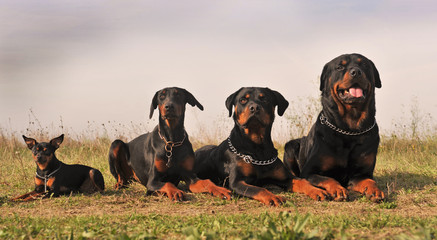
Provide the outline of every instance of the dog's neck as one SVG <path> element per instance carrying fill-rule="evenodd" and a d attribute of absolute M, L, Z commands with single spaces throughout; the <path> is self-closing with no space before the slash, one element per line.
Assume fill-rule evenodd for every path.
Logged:
<path fill-rule="evenodd" d="M 251 143 L 252 146 L 259 146 L 272 145 L 271 132 L 271 126 L 268 126 L 260 128 L 254 129 L 244 128 L 236 124 L 233 129 L 231 133 L 231 140 L 234 136 L 235 137 L 237 141 L 241 141 L 241 136 L 247 140 L 250 140 L 248 141 L 242 141 Z"/>
<path fill-rule="evenodd" d="M 375 102 L 374 97 L 370 97 L 362 106 L 358 107 L 353 107 L 349 105 L 339 104 L 334 100 L 330 99 L 326 101 L 322 100 L 323 112 L 330 122 L 334 123 L 338 127 L 346 130 L 350 130 L 355 131 L 364 129 L 370 126 L 374 123 L 375 115 Z"/>
<path fill-rule="evenodd" d="M 184 122 L 183 118 L 176 120 L 169 120 L 160 118 L 159 120 L 158 127 L 159 130 L 161 135 L 168 141 L 176 142 L 180 141 L 185 138 L 184 137 L 185 131 L 184 126 Z"/>
<path fill-rule="evenodd" d="M 249 136 L 246 132 L 246 129 L 242 128 L 236 124 L 231 132 L 230 137 L 232 143 L 238 151 L 244 154 L 248 154 L 259 159 L 268 159 L 272 157 L 277 156 L 277 151 L 274 147 L 271 137 L 271 126 L 267 126 L 264 131 L 262 139 L 262 142 L 256 142 L 252 140 L 253 136 L 250 135 L 251 131 L 249 131 Z M 256 131 L 253 131 L 254 135 Z"/>
<path fill-rule="evenodd" d="M 37 173 L 41 176 L 46 176 L 50 174 L 54 171 L 58 169 L 60 167 L 61 163 L 56 157 L 54 153 L 53 156 L 54 157 L 50 160 L 45 169 L 40 169 L 40 168 L 37 163 Z"/>

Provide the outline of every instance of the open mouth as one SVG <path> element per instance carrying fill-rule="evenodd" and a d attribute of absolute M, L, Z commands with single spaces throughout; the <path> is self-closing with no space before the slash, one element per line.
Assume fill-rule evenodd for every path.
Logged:
<path fill-rule="evenodd" d="M 367 92 L 361 88 L 357 87 L 350 87 L 352 88 L 344 89 L 338 89 L 338 94 L 341 100 L 346 103 L 355 103 L 364 101 L 366 97 Z"/>

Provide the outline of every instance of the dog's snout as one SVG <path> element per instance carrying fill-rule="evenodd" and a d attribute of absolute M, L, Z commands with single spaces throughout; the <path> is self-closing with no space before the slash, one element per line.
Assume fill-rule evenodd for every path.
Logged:
<path fill-rule="evenodd" d="M 249 109 L 251 113 L 256 113 L 260 111 L 260 106 L 258 104 L 254 104 L 250 106 L 249 105 Z"/>
<path fill-rule="evenodd" d="M 358 76 L 361 75 L 361 70 L 357 68 L 351 68 L 349 72 L 352 77 Z"/>
<path fill-rule="evenodd" d="M 164 108 L 167 110 L 172 110 L 174 108 L 173 104 L 169 103 L 165 104 Z"/>

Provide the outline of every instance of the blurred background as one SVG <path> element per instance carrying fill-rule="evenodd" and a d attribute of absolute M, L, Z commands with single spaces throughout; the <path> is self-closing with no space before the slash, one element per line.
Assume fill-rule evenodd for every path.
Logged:
<path fill-rule="evenodd" d="M 338 55 L 357 52 L 366 56 L 375 63 L 380 73 L 383 87 L 376 91 L 377 120 L 383 133 L 389 134 L 401 128 L 423 127 L 422 131 L 436 131 L 437 103 L 436 89 L 437 71 L 437 33 L 435 26 L 437 19 L 437 1 L 398 1 L 390 0 L 350 1 L 299 1 L 295 0 L 207 1 L 196 0 L 176 1 L 124 1 L 40 0 L 36 1 L 0 0 L 0 127 L 3 132 L 17 135 L 26 134 L 31 128 L 46 128 L 50 137 L 65 132 L 71 135 L 90 134 L 94 131 L 106 134 L 113 138 L 123 135 L 131 138 L 151 129 L 157 123 L 156 112 L 153 119 L 148 119 L 150 103 L 155 92 L 164 87 L 177 86 L 187 89 L 204 105 L 204 112 L 187 105 L 186 126 L 188 132 L 222 137 L 227 135 L 232 125 L 224 104 L 226 97 L 243 86 L 265 86 L 281 92 L 291 104 L 284 117 L 278 117 L 274 126 L 274 138 L 284 142 L 290 138 L 290 128 L 295 124 L 301 124 L 300 114 L 318 112 L 319 78 L 324 64 Z"/>

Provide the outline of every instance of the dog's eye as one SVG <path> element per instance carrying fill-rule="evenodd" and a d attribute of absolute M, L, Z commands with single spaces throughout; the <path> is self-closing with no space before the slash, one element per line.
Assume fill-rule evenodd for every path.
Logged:
<path fill-rule="evenodd" d="M 166 96 L 162 94 L 162 95 L 159 96 L 160 99 L 163 100 L 167 97 Z"/>
<path fill-rule="evenodd" d="M 336 68 L 336 70 L 341 71 L 342 71 L 346 68 L 342 65 L 338 65 Z"/>
<path fill-rule="evenodd" d="M 239 100 L 241 104 L 246 104 L 248 101 L 248 99 L 246 98 L 242 98 Z"/>
<path fill-rule="evenodd" d="M 260 101 L 265 102 L 267 101 L 266 97 L 264 95 L 260 95 L 259 98 Z"/>

